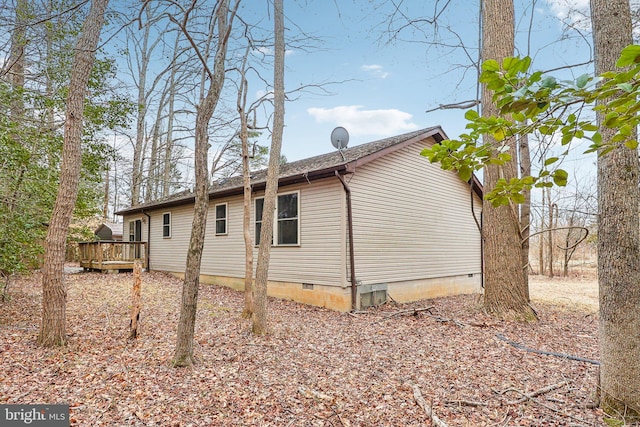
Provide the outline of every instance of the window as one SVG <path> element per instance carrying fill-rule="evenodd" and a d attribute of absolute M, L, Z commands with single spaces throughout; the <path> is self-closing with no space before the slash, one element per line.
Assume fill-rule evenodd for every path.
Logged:
<path fill-rule="evenodd" d="M 256 198 L 255 201 L 255 238 L 254 240 L 256 245 L 260 245 L 260 237 L 262 225 L 262 218 L 264 202 L 264 198 Z"/>
<path fill-rule="evenodd" d="M 227 235 L 227 203 L 220 204 L 215 205 L 215 235 Z"/>
<path fill-rule="evenodd" d="M 165 213 L 162 215 L 163 221 L 162 228 L 163 238 L 171 238 L 171 213 Z"/>
<path fill-rule="evenodd" d="M 129 221 L 129 241 L 133 241 L 137 242 L 142 241 L 142 222 L 139 218 L 135 220 Z"/>
<path fill-rule="evenodd" d="M 277 245 L 298 245 L 298 192 L 278 196 L 276 212 L 277 220 Z"/>
<path fill-rule="evenodd" d="M 275 245 L 299 245 L 299 192 L 278 195 L 274 217 L 274 241 Z M 255 241 L 257 246 L 260 242 L 260 236 L 262 225 L 262 217 L 264 205 L 264 198 L 255 198 Z"/>

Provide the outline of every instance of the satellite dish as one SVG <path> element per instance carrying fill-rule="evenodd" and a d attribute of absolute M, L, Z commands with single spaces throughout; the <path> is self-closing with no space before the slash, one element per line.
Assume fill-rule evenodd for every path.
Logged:
<path fill-rule="evenodd" d="M 331 134 L 331 143 L 336 149 L 341 150 L 347 147 L 349 140 L 349 135 L 347 131 L 344 127 L 336 127 Z"/>

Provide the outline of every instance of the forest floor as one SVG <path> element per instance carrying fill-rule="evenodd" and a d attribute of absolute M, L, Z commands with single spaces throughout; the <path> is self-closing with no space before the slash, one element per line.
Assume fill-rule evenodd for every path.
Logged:
<path fill-rule="evenodd" d="M 0 305 L 0 404 L 70 404 L 72 425 L 87 426 L 423 426 L 436 425 L 426 412 L 430 411 L 447 426 L 606 426 L 602 413 L 594 405 L 598 368 L 596 364 L 524 351 L 509 344 L 501 337 L 535 349 L 597 359 L 597 312 L 580 299 L 594 287 L 595 281 L 532 278 L 532 297 L 540 318 L 538 323 L 528 324 L 495 320 L 482 312 L 477 295 L 442 298 L 409 304 L 390 304 L 358 314 L 346 314 L 274 299 L 269 300 L 270 332 L 265 338 L 251 335 L 249 321 L 241 317 L 243 294 L 223 287 L 201 286 L 194 348 L 199 363 L 190 369 L 171 367 L 181 295 L 181 281 L 162 273 L 142 274 L 142 330 L 136 342 L 128 341 L 130 298 L 133 279 L 131 274 L 80 273 L 67 275 L 69 344 L 65 348 L 43 349 L 36 345 L 41 309 L 41 278 L 38 274 L 18 280 L 9 291 L 12 299 Z"/>

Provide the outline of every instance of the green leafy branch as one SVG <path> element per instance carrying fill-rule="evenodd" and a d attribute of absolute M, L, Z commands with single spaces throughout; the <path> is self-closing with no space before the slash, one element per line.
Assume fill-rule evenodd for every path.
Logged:
<path fill-rule="evenodd" d="M 557 166 L 569 154 L 571 142 L 579 138 L 592 141 L 585 153 L 594 152 L 603 155 L 620 145 L 635 150 L 638 146 L 635 130 L 640 123 L 638 95 L 640 88 L 640 45 L 630 45 L 623 50 L 617 64 L 618 70 L 605 73 L 598 77 L 585 74 L 574 80 L 559 80 L 540 71 L 530 73 L 531 58 L 508 57 L 500 64 L 493 59 L 483 63 L 480 81 L 493 91 L 493 99 L 499 111 L 499 117 L 482 117 L 474 110 L 467 111 L 465 115 L 469 132 L 461 135 L 458 140 L 446 140 L 421 152 L 432 162 L 440 163 L 442 169 L 457 171 L 464 180 L 470 179 L 473 173 L 490 164 L 502 165 L 511 160 L 508 143 L 511 139 L 534 133 L 558 138 L 565 151 L 559 156 L 546 158 L 537 176 L 526 176 L 509 180 L 501 179 L 484 197 L 495 206 L 524 202 L 524 192 L 536 187 L 566 186 L 569 174 Z M 591 118 L 583 119 L 583 113 L 590 110 L 600 112 L 604 118 L 602 125 L 614 131 L 612 138 L 604 142 L 598 127 Z M 487 134 L 495 140 L 495 144 L 481 142 Z M 595 106 L 595 102 L 601 100 L 608 101 Z"/>

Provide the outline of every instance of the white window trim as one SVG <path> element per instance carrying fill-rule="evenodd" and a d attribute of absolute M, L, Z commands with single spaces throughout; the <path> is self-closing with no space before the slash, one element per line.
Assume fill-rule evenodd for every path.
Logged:
<path fill-rule="evenodd" d="M 162 235 L 163 239 L 170 239 L 172 236 L 172 216 L 171 212 L 165 212 L 161 214 L 162 226 Z M 169 224 L 167 225 L 164 224 L 164 219 L 165 215 L 169 215 Z M 165 227 L 168 227 L 169 232 L 167 236 L 164 235 L 164 231 Z"/>
<path fill-rule="evenodd" d="M 301 246 L 300 242 L 301 218 L 301 199 L 299 190 L 291 191 L 276 194 L 275 212 L 274 212 L 272 234 L 272 247 L 297 247 Z M 278 244 L 277 240 L 278 230 L 278 206 L 277 197 L 288 195 L 291 194 L 298 194 L 297 201 L 297 243 L 291 244 Z M 254 216 L 253 220 L 254 230 L 254 239 L 255 237 L 255 227 L 256 221 L 255 212 L 256 200 L 264 200 L 264 196 L 254 198 L 254 205 L 253 212 Z M 257 242 L 254 242 L 254 245 L 258 246 Z"/>
<path fill-rule="evenodd" d="M 263 216 L 264 214 L 264 196 L 260 197 L 256 197 L 254 198 L 253 209 L 253 231 L 254 245 L 258 247 L 259 244 L 257 236 L 257 224 L 258 222 L 256 213 L 257 203 L 258 200 L 263 200 Z M 264 223 L 263 222 L 261 217 L 260 223 Z M 273 245 L 273 238 L 272 240 L 272 247 Z"/>
<path fill-rule="evenodd" d="M 128 235 L 129 242 L 135 241 L 135 222 L 138 220 L 136 219 L 132 219 L 134 220 L 129 220 Z M 133 240 L 132 238 L 133 236 Z"/>
<path fill-rule="evenodd" d="M 225 203 L 219 203 L 214 205 L 214 225 L 215 235 L 218 236 L 224 236 L 228 235 L 229 217 L 229 211 L 228 202 L 223 202 Z M 218 233 L 217 230 L 217 221 L 224 219 L 225 223 L 225 232 L 223 233 Z M 218 218 L 217 215 L 217 207 L 222 205 L 226 206 L 225 207 L 225 217 L 223 218 Z"/>

